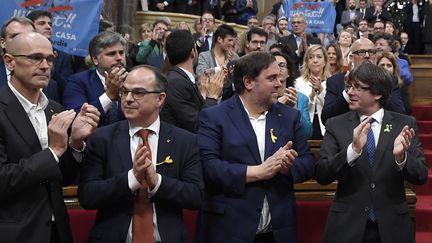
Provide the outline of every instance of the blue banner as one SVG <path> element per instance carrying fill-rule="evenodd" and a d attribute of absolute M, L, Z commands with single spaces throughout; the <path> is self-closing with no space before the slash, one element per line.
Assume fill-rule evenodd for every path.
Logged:
<path fill-rule="evenodd" d="M 303 14 L 308 24 L 305 32 L 314 33 L 333 33 L 336 16 L 336 12 L 335 7 L 332 2 L 305 2 L 298 0 L 286 0 L 284 6 L 285 15 L 287 16 L 290 22 L 290 17 L 294 14 Z M 291 26 L 289 23 L 289 30 L 291 30 Z"/>
<path fill-rule="evenodd" d="M 91 39 L 98 33 L 99 23 L 99 19 L 102 8 L 103 0 L 3 0 L 0 9 L 0 23 L 3 24 L 11 18 L 19 16 L 25 16 L 30 12 L 34 10 L 46 10 L 52 13 L 53 32 L 51 41 L 54 48 L 65 52 L 72 55 L 86 56 L 88 52 L 88 45 Z"/>

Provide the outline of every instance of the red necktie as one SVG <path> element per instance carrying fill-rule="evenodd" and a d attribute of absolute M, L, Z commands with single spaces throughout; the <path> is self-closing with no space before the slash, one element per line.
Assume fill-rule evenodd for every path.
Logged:
<path fill-rule="evenodd" d="M 148 194 L 148 186 L 146 181 L 142 181 L 143 187 L 138 190 L 138 195 L 134 202 L 133 226 L 132 235 L 133 243 L 154 243 L 153 230 L 153 208 L 152 204 L 149 199 Z M 143 129 L 138 132 L 142 139 L 144 146 L 146 146 L 150 152 L 149 159 L 151 159 L 151 154 L 150 147 L 148 141 L 148 136 L 150 131 L 147 129 Z"/>

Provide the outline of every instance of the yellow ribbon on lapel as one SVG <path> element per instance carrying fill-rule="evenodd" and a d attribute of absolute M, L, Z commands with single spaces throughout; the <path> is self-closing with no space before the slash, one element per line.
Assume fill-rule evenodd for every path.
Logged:
<path fill-rule="evenodd" d="M 165 163 L 168 164 L 173 163 L 173 160 L 169 157 L 171 156 L 167 156 L 164 161 L 157 163 L 156 162 L 156 166 L 161 165 Z"/>
<path fill-rule="evenodd" d="M 275 129 L 271 128 L 270 131 L 270 136 L 272 143 L 275 143 L 277 139 L 277 136 L 274 135 L 273 130 Z"/>

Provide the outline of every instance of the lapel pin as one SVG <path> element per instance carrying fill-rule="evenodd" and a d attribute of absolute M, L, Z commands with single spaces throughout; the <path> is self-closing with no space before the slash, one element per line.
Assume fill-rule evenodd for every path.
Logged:
<path fill-rule="evenodd" d="M 270 136 L 272 143 L 275 143 L 277 139 L 277 137 L 278 136 L 274 135 L 273 130 L 275 129 L 271 128 L 270 131 Z"/>
<path fill-rule="evenodd" d="M 156 162 L 156 166 L 164 164 L 169 164 L 173 163 L 173 160 L 169 157 L 171 156 L 167 156 L 164 161 L 157 163 Z"/>
<path fill-rule="evenodd" d="M 168 139 L 166 141 L 167 143 L 171 143 L 169 142 L 172 140 Z"/>
<path fill-rule="evenodd" d="M 389 133 L 392 129 L 392 124 L 386 124 L 384 130 L 383 131 L 387 133 Z"/>

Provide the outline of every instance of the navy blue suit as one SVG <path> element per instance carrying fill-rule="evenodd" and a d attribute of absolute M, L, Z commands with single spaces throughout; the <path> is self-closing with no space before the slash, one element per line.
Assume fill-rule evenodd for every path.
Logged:
<path fill-rule="evenodd" d="M 89 138 L 87 145 L 88 150 L 80 176 L 80 183 L 78 191 L 78 197 L 81 205 L 86 209 L 98 209 L 95 224 L 89 236 L 89 242 L 125 242 L 133 212 L 133 202 L 135 195 L 128 186 L 128 172 L 132 167 L 132 162 L 130 146 L 129 126 L 127 121 L 121 121 L 98 129 L 94 135 Z M 158 145 L 157 162 L 164 161 L 169 155 L 173 162 L 157 165 L 156 170 L 162 177 L 161 185 L 156 193 L 151 199 L 155 204 L 158 229 L 162 242 L 187 242 L 186 229 L 182 215 L 182 208 L 198 208 L 201 204 L 204 194 L 204 182 L 202 176 L 202 169 L 195 135 L 167 123 L 161 122 Z"/>
<path fill-rule="evenodd" d="M 66 86 L 68 77 L 73 74 L 72 61 L 72 56 L 66 53 L 56 49 L 55 50 L 57 54 L 57 57 L 54 62 L 52 74 L 52 78 L 57 81 L 58 86 L 58 90 L 60 97 L 62 97 L 65 87 Z"/>
<path fill-rule="evenodd" d="M 198 242 L 225 242 L 236 243 L 253 242 L 259 223 L 264 196 L 267 196 L 271 214 L 271 221 L 272 231 L 276 242 L 298 242 L 297 236 L 296 204 L 295 202 L 293 184 L 307 181 L 314 175 L 314 161 L 301 125 L 299 112 L 290 107 L 277 103 L 270 108 L 266 116 L 265 141 L 265 159 L 272 155 L 289 141 L 293 141 L 293 147 L 299 154 L 289 171 L 289 175 L 279 174 L 268 180 L 246 183 L 246 171 L 248 166 L 262 164 L 259 152 L 256 136 L 246 112 L 238 95 L 234 96 L 218 105 L 202 110 L 200 116 L 200 126 L 197 134 L 207 191 L 207 196 L 200 213 L 196 238 Z M 273 140 L 270 134 L 274 135 Z"/>
<path fill-rule="evenodd" d="M 334 75 L 327 79 L 326 86 L 326 93 L 324 105 L 321 115 L 321 118 L 324 124 L 329 118 L 346 113 L 346 112 L 350 111 L 348 103 L 343 96 L 342 93 L 345 88 L 345 83 L 344 81 L 345 73 L 343 72 Z M 391 111 L 397 112 L 402 114 L 406 113 L 404 104 L 401 95 L 399 86 L 394 76 L 393 79 L 393 87 L 392 91 L 391 96 L 387 101 L 384 107 L 385 108 Z"/>
<path fill-rule="evenodd" d="M 98 109 L 101 114 L 99 123 L 98 127 L 107 125 L 110 123 L 108 119 L 109 114 L 107 113 L 111 112 L 114 105 L 106 112 L 104 110 L 98 98 L 105 92 L 102 82 L 96 72 L 96 70 L 88 70 L 73 75 L 69 77 L 63 96 L 63 104 L 65 107 L 65 109 L 73 109 L 77 112 L 79 112 L 82 105 L 86 102 L 94 106 Z M 123 113 L 119 112 L 115 115 L 118 116 L 118 120 L 124 119 Z M 120 109 L 116 110 L 120 112 Z"/>

